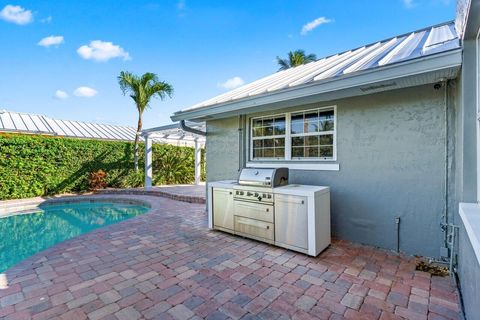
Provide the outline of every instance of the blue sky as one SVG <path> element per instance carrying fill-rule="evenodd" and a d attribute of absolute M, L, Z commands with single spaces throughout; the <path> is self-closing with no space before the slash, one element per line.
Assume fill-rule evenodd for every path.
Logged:
<path fill-rule="evenodd" d="M 0 37 L 2 44 L 0 52 L 0 109 L 41 114 L 56 118 L 128 125 L 136 125 L 136 110 L 130 98 L 122 96 L 116 78 L 120 71 L 127 70 L 135 73 L 154 72 L 163 80 L 170 82 L 175 90 L 173 98 L 164 101 L 154 100 L 144 116 L 144 127 L 151 127 L 169 123 L 173 112 L 227 91 L 227 87 L 250 82 L 277 70 L 275 56 L 285 56 L 289 50 L 303 49 L 320 57 L 453 19 L 455 14 L 455 0 L 326 0 L 308 1 L 280 0 L 232 1 L 130 0 L 70 1 L 39 0 L 35 1 L 0 1 Z"/>

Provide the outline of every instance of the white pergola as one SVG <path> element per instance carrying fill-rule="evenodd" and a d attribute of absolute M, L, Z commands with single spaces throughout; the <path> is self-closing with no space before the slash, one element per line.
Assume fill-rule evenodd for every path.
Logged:
<path fill-rule="evenodd" d="M 201 150 L 205 145 L 205 136 L 187 131 L 182 129 L 179 123 L 175 123 L 173 124 L 147 129 L 141 131 L 141 135 L 145 142 L 145 189 L 152 188 L 152 142 L 165 143 L 171 143 L 175 140 L 180 145 L 194 147 L 195 149 L 195 160 L 194 164 L 195 168 L 195 183 L 196 185 L 200 184 L 201 178 Z M 206 132 L 206 127 L 205 123 L 191 123 L 189 121 L 186 125 L 195 130 Z"/>

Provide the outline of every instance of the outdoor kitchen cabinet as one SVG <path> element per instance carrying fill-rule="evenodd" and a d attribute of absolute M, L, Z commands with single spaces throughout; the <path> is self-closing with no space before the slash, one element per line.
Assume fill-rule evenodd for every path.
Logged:
<path fill-rule="evenodd" d="M 281 246 L 293 249 L 302 249 L 306 251 L 308 248 L 308 217 L 307 198 L 302 196 L 277 194 L 275 197 L 275 244 Z"/>
<path fill-rule="evenodd" d="M 311 256 L 317 256 L 331 244 L 330 197 L 330 188 L 322 186 L 290 184 L 285 186 L 274 188 L 275 218 L 275 245 L 307 254 Z"/>
<path fill-rule="evenodd" d="M 234 211 L 233 200 L 233 194 L 232 189 L 217 188 L 213 188 L 213 224 L 215 228 L 224 231 L 232 233 L 234 232 L 234 220 L 233 215 Z"/>

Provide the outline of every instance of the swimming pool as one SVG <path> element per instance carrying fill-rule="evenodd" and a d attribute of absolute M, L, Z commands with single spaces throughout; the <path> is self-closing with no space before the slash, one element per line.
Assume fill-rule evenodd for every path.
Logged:
<path fill-rule="evenodd" d="M 82 202 L 54 203 L 42 205 L 35 209 L 25 212 L 20 212 L 4 217 L 0 217 L 0 273 L 22 260 L 34 254 L 58 243 L 101 227 L 109 225 L 146 213 L 150 208 L 139 204 L 131 204 L 124 202 L 83 201 Z"/>

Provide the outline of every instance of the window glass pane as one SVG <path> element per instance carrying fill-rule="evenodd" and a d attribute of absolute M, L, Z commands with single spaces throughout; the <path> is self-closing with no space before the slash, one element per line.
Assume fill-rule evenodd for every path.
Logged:
<path fill-rule="evenodd" d="M 284 135 L 285 133 L 285 117 L 279 117 L 274 120 L 274 135 Z"/>
<path fill-rule="evenodd" d="M 320 118 L 320 120 L 324 121 L 325 120 L 334 120 L 334 111 L 332 110 L 328 110 L 330 111 L 321 111 L 319 112 Z"/>
<path fill-rule="evenodd" d="M 320 157 L 326 157 L 330 158 L 333 157 L 333 146 L 321 146 L 320 149 Z"/>
<path fill-rule="evenodd" d="M 332 110 L 328 110 L 330 111 L 322 111 L 319 113 L 320 117 L 320 122 L 319 131 L 330 131 L 334 130 L 334 111 Z"/>
<path fill-rule="evenodd" d="M 319 137 L 320 141 L 319 145 L 333 145 L 333 135 L 329 135 L 331 134 L 327 135 L 323 135 Z"/>
<path fill-rule="evenodd" d="M 253 135 L 254 137 L 263 136 L 263 128 L 261 127 L 257 128 L 253 128 Z"/>
<path fill-rule="evenodd" d="M 263 135 L 265 136 L 269 136 L 273 135 L 273 126 L 268 126 L 270 127 L 264 127 L 263 130 Z"/>
<path fill-rule="evenodd" d="M 255 140 L 254 141 L 254 148 L 259 148 L 263 147 L 263 140 L 259 139 Z"/>
<path fill-rule="evenodd" d="M 334 129 L 334 121 L 332 120 L 327 120 L 323 121 L 320 121 L 319 130 L 317 131 L 333 131 Z"/>
<path fill-rule="evenodd" d="M 304 147 L 292 147 L 292 157 L 304 157 Z"/>
<path fill-rule="evenodd" d="M 252 122 L 252 126 L 253 128 L 257 128 L 262 126 L 262 120 L 260 119 L 254 119 Z"/>
<path fill-rule="evenodd" d="M 299 114 L 292 114 L 291 119 L 291 133 L 294 134 L 298 134 L 303 133 L 304 126 L 303 113 Z"/>
<path fill-rule="evenodd" d="M 306 136 L 306 141 L 305 145 L 315 146 L 319 144 L 318 141 L 319 143 L 319 137 L 317 136 L 308 136 L 307 138 Z"/>
<path fill-rule="evenodd" d="M 304 144 L 304 137 L 293 137 L 292 140 L 292 146 L 303 146 Z"/>
<path fill-rule="evenodd" d="M 274 146 L 274 139 L 263 139 L 263 147 L 268 148 L 270 148 Z"/>
<path fill-rule="evenodd" d="M 274 151 L 275 157 L 284 158 L 285 155 L 284 148 L 275 148 Z"/>
<path fill-rule="evenodd" d="M 285 138 L 276 138 L 274 144 L 275 142 L 275 147 L 281 147 L 285 145 Z"/>
<path fill-rule="evenodd" d="M 256 158 L 262 158 L 263 156 L 263 149 L 254 149 L 253 152 L 253 157 Z"/>
<path fill-rule="evenodd" d="M 264 127 L 273 126 L 273 118 L 263 118 L 263 125 Z"/>
<path fill-rule="evenodd" d="M 318 112 L 316 111 L 314 112 L 310 112 L 305 114 L 304 127 L 305 132 L 318 132 L 319 130 Z"/>
<path fill-rule="evenodd" d="M 306 147 L 305 150 L 305 157 L 308 158 L 308 157 L 315 158 L 319 157 L 318 145 L 314 147 Z"/>
<path fill-rule="evenodd" d="M 266 158 L 270 158 L 274 157 L 274 149 L 272 148 L 266 148 L 265 147 L 263 156 Z"/>

